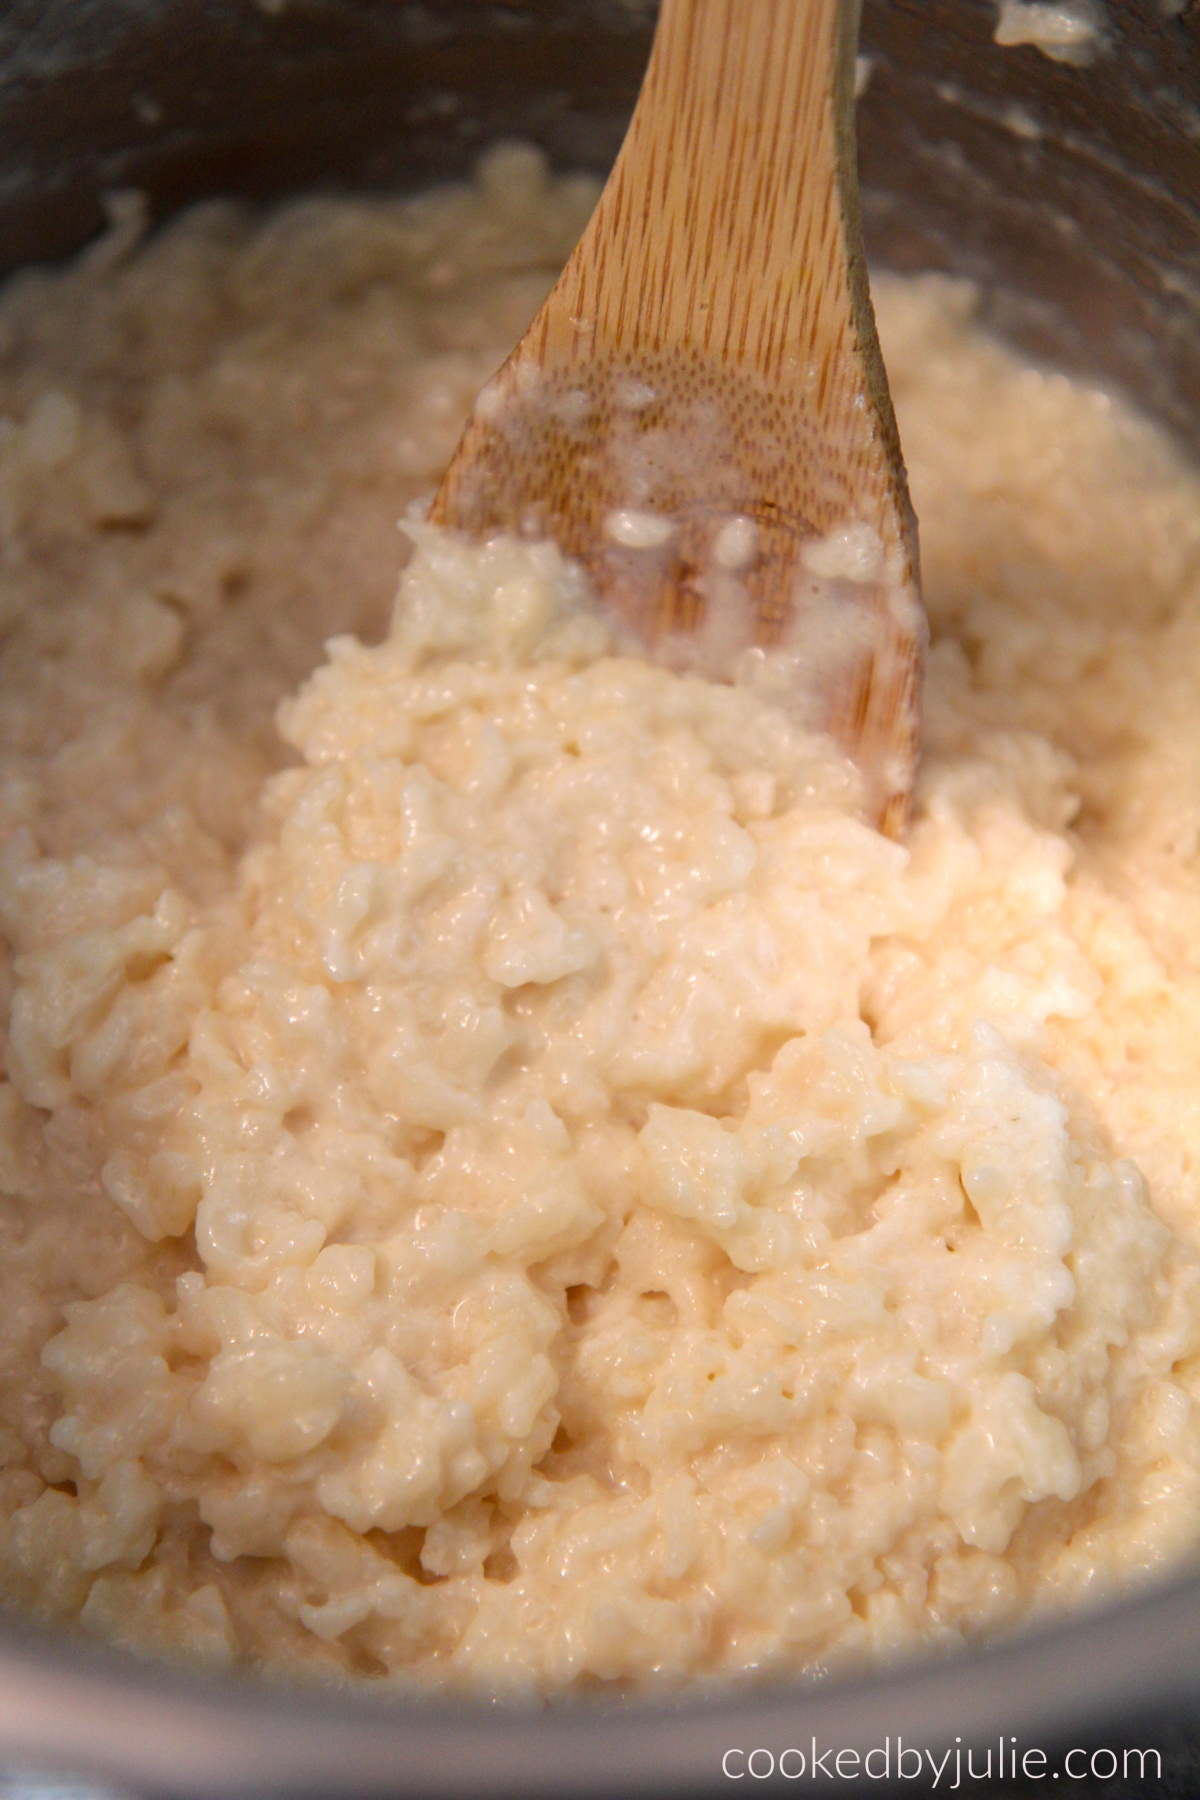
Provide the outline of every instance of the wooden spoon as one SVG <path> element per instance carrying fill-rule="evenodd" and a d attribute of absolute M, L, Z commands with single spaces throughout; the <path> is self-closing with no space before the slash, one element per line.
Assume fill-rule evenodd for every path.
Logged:
<path fill-rule="evenodd" d="M 916 526 L 874 326 L 858 218 L 853 107 L 859 0 L 663 0 L 647 72 L 626 139 L 585 234 L 527 334 L 479 398 L 431 511 L 433 521 L 480 536 L 500 529 L 551 537 L 587 566 L 603 599 L 669 658 L 723 677 L 757 645 L 762 676 L 781 682 L 806 724 L 829 730 L 863 769 L 871 816 L 893 836 L 903 830 L 915 769 L 925 622 L 919 587 Z"/>

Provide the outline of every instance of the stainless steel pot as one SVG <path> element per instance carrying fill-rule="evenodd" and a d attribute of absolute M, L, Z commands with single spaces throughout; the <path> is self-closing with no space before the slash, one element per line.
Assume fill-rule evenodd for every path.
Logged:
<path fill-rule="evenodd" d="M 0 1624 L 0 1796 L 51 1791 L 15 1770 L 77 1772 L 128 1795 L 277 1797 L 739 1793 L 739 1780 L 789 1790 L 919 1794 L 953 1789 L 978 1795 L 1200 1794 L 1200 1579 L 1187 1579 L 1113 1610 L 970 1654 L 863 1678 L 662 1705 L 559 1705 L 537 1714 L 467 1706 L 429 1706 L 192 1677 L 8 1620 Z M 158 217 L 217 191 L 267 198 L 303 187 L 419 185 L 462 170 L 488 138 L 518 133 L 542 142 L 557 163 L 603 169 L 616 150 L 648 50 L 653 0 L 5 0 L 0 7 L 0 270 L 69 253 L 100 229 L 105 189 L 139 186 Z M 995 49 L 993 0 L 865 0 L 863 49 L 872 66 L 859 117 L 864 216 L 873 259 L 899 268 L 940 267 L 981 281 L 993 323 L 1036 353 L 1113 382 L 1200 448 L 1200 11 L 1174 0 L 1107 0 L 1107 52 L 1087 69 L 1052 63 L 1033 48 Z M 989 1783 L 971 1778 L 971 1771 L 1004 1742 Z"/>

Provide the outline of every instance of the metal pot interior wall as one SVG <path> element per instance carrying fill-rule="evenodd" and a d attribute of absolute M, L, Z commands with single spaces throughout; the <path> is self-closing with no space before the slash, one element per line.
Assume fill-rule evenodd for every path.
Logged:
<path fill-rule="evenodd" d="M 305 188 L 415 186 L 462 171 L 487 140 L 517 133 L 542 143 L 559 166 L 608 167 L 624 129 L 648 50 L 655 0 L 115 0 L 13 0 L 0 19 L 0 270 L 67 254 L 101 229 L 106 189 L 143 188 L 157 218 L 213 192 L 266 198 Z M 1038 354 L 1118 383 L 1192 442 L 1200 445 L 1200 13 L 1177 0 L 1107 0 L 1105 48 L 1090 67 L 1054 63 L 1033 47 L 999 50 L 993 43 L 995 0 L 864 0 L 863 47 L 872 69 L 860 107 L 860 156 L 868 247 L 875 261 L 902 268 L 937 267 L 979 280 L 996 323 Z"/>

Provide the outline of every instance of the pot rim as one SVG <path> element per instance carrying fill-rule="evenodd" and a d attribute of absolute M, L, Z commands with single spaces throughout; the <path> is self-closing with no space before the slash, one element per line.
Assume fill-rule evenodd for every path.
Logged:
<path fill-rule="evenodd" d="M 10 1615 L 0 1619 L 0 1764 L 87 1773 L 156 1796 L 288 1796 L 474 1796 L 631 1793 L 652 1784 L 657 1792 L 706 1793 L 740 1777 L 721 1770 L 725 1751 L 740 1749 L 798 1750 L 867 1752 L 898 1740 L 934 1756 L 1014 1739 L 1018 1753 L 1084 1747 L 1099 1728 L 1114 1747 L 1170 1710 L 1172 1727 L 1200 1716 L 1200 1574 L 1073 1618 L 1038 1625 L 977 1648 L 915 1658 L 875 1671 L 732 1690 L 712 1683 L 674 1697 L 529 1703 L 423 1697 L 195 1672 L 177 1663 L 157 1663 Z M 843 1790 L 880 1792 L 873 1777 L 838 1781 Z"/>

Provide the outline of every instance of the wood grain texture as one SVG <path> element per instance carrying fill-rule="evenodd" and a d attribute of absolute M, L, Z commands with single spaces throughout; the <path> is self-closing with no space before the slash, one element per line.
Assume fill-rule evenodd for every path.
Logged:
<path fill-rule="evenodd" d="M 746 644 L 789 646 L 810 722 L 830 730 L 863 767 L 873 816 L 892 834 L 903 828 L 915 768 L 923 639 L 916 532 L 869 296 L 857 209 L 852 92 L 859 0 L 663 0 L 650 61 L 629 132 L 586 232 L 523 341 L 481 395 L 430 514 L 438 522 L 479 536 L 499 528 L 552 537 L 588 567 L 603 598 L 648 639 L 720 675 Z"/>

